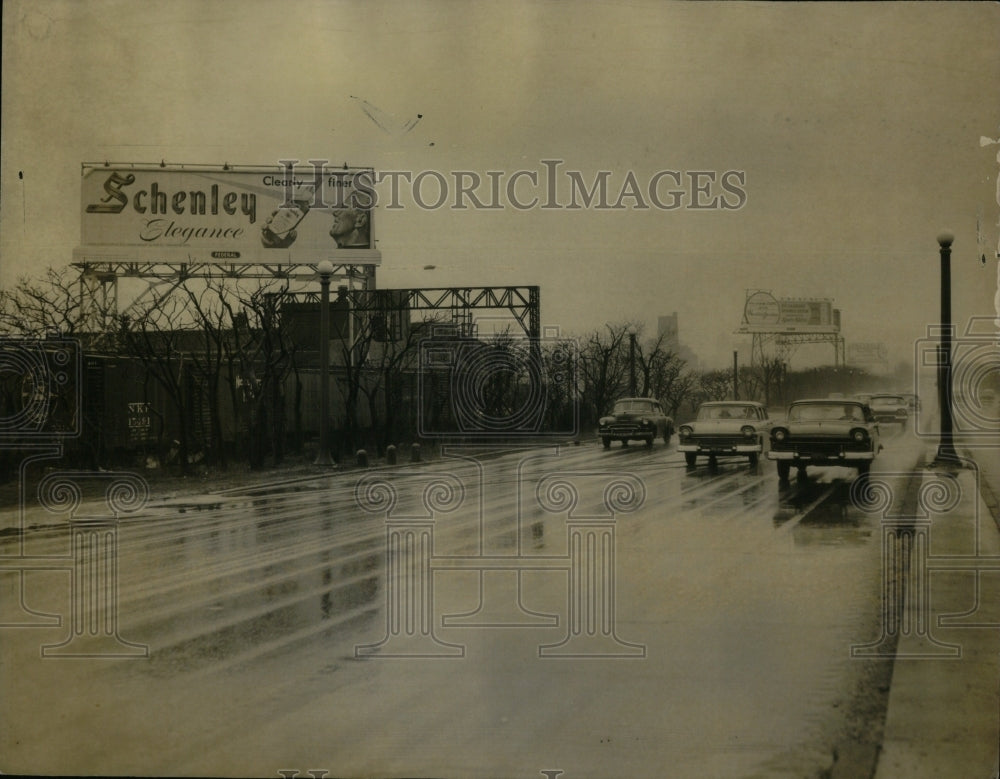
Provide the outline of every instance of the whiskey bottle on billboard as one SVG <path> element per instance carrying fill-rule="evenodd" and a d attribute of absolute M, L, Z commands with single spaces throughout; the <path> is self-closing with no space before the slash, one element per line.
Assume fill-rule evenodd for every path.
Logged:
<path fill-rule="evenodd" d="M 297 187 L 293 194 L 291 206 L 280 206 L 272 212 L 262 227 L 261 239 L 264 246 L 268 248 L 286 248 L 294 242 L 297 236 L 296 229 L 308 213 L 314 197 L 314 185 Z"/>

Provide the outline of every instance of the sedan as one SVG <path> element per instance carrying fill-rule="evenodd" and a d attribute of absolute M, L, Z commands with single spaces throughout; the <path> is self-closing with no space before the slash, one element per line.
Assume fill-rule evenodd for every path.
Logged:
<path fill-rule="evenodd" d="M 905 427 L 909 414 L 909 403 L 904 396 L 897 394 L 876 394 L 871 396 L 869 406 L 877 421 L 882 422 L 899 424 Z"/>
<path fill-rule="evenodd" d="M 674 421 L 665 414 L 659 401 L 649 398 L 623 398 L 616 402 L 610 414 L 600 418 L 598 434 L 605 448 L 609 448 L 613 440 L 621 441 L 623 446 L 627 446 L 630 440 L 642 440 L 650 447 L 657 436 L 663 438 L 664 443 L 668 444 L 674 432 Z"/>
<path fill-rule="evenodd" d="M 808 465 L 841 465 L 856 468 L 859 475 L 864 476 L 869 472 L 873 460 L 881 449 L 879 426 L 870 408 L 856 400 L 798 400 L 789 406 L 785 423 L 772 427 L 770 438 L 771 448 L 767 455 L 769 459 L 775 460 L 780 481 L 787 481 L 792 466 L 796 467 L 800 476 L 804 476 Z"/>
<path fill-rule="evenodd" d="M 718 456 L 736 456 L 747 457 L 751 465 L 756 465 L 760 455 L 764 450 L 766 439 L 772 425 L 764 405 L 754 402 L 721 401 L 704 403 L 700 406 L 695 420 L 678 427 L 678 451 L 684 452 L 686 462 L 689 467 L 695 466 L 698 456 L 708 456 L 710 464 L 714 464 Z"/>

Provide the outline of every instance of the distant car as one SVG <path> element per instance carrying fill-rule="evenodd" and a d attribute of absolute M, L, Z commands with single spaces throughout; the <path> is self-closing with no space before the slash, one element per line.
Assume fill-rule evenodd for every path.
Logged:
<path fill-rule="evenodd" d="M 894 423 L 899 424 L 905 427 L 909 416 L 909 405 L 907 400 L 902 394 L 873 394 L 868 404 L 877 422 Z"/>
<path fill-rule="evenodd" d="M 896 393 L 906 399 L 908 411 L 909 411 L 911 415 L 919 411 L 921 406 L 919 398 L 916 394 L 904 392 Z"/>
<path fill-rule="evenodd" d="M 643 440 L 650 446 L 657 437 L 662 437 L 665 444 L 669 444 L 674 431 L 674 421 L 665 414 L 659 401 L 649 398 L 622 398 L 616 402 L 610 414 L 600 418 L 598 434 L 604 447 L 609 448 L 612 441 L 621 441 L 624 447 L 631 440 Z"/>
<path fill-rule="evenodd" d="M 856 468 L 859 475 L 866 475 L 881 448 L 878 423 L 869 407 L 856 400 L 817 399 L 794 401 L 788 408 L 786 422 L 772 426 L 770 437 L 770 449 L 766 456 L 776 462 L 779 479 L 786 481 L 793 465 L 803 476 L 808 465 L 842 465 Z"/>
<path fill-rule="evenodd" d="M 761 403 L 737 401 L 706 402 L 700 406 L 695 420 L 678 427 L 678 451 L 684 452 L 687 465 L 694 467 L 699 455 L 707 456 L 712 463 L 719 456 L 747 456 L 752 465 L 756 464 L 765 447 L 765 442 L 772 426 L 765 407 Z"/>

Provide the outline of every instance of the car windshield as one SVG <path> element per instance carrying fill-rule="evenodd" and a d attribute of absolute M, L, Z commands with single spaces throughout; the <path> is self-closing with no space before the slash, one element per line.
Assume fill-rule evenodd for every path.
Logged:
<path fill-rule="evenodd" d="M 654 411 L 653 402 L 648 400 L 623 400 L 617 402 L 614 407 L 613 413 L 617 414 L 630 413 L 628 414 L 651 413 Z"/>
<path fill-rule="evenodd" d="M 906 402 L 902 396 L 894 396 L 884 395 L 882 396 L 875 396 L 870 400 L 871 405 L 887 405 L 898 406 L 903 404 Z"/>
<path fill-rule="evenodd" d="M 830 402 L 832 403 L 814 403 L 793 405 L 788 412 L 788 422 L 827 421 L 863 421 L 864 417 L 861 405 Z"/>
<path fill-rule="evenodd" d="M 754 407 L 749 405 L 722 405 L 718 406 L 704 405 L 699 410 L 697 420 L 709 420 L 732 419 L 741 420 L 752 419 L 756 419 L 756 415 Z"/>

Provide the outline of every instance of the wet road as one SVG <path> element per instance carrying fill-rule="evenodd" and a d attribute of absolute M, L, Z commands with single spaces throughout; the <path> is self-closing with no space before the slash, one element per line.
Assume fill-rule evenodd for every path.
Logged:
<path fill-rule="evenodd" d="M 859 726 L 857 699 L 872 680 L 870 665 L 850 657 L 850 645 L 875 641 L 881 631 L 879 517 L 852 506 L 853 470 L 811 468 L 808 479 L 780 487 L 772 463 L 721 460 L 718 469 L 688 469 L 672 444 L 603 450 L 598 444 L 505 451 L 458 447 L 438 463 L 293 481 L 264 488 L 151 502 L 117 527 L 117 556 L 79 545 L 75 568 L 66 528 L 28 533 L 25 554 L 60 561 L 23 575 L 24 602 L 35 612 L 62 616 L 62 625 L 1 629 L 5 712 L 0 748 L 6 772 L 276 776 L 282 771 L 328 771 L 331 776 L 529 777 L 562 770 L 562 777 L 649 776 L 805 776 L 831 765 L 833 750 Z M 872 473 L 911 468 L 921 446 L 910 434 L 890 433 Z M 22 588 L 16 573 L 1 573 L 3 620 L 9 624 Z M 75 592 L 102 591 L 117 578 L 119 602 L 79 600 Z M 14 539 L 5 538 L 2 554 L 18 553 Z"/>

